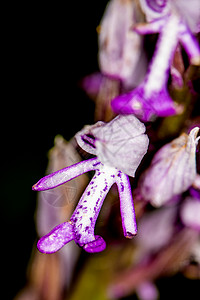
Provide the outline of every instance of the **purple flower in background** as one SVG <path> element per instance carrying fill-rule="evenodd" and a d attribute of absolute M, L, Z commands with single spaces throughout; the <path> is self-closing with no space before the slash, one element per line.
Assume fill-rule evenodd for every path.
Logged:
<path fill-rule="evenodd" d="M 187 53 L 191 64 L 196 65 L 200 65 L 200 49 L 197 41 L 192 33 L 197 26 L 196 21 L 199 16 L 195 14 L 196 20 L 191 23 L 180 8 L 179 1 L 173 1 L 144 0 L 140 0 L 141 6 L 146 15 L 147 19 L 149 23 L 135 25 L 134 30 L 139 34 L 150 34 L 160 32 L 155 52 L 146 75 L 143 82 L 135 89 L 126 94 L 122 94 L 114 99 L 111 104 L 114 111 L 121 114 L 134 114 L 144 121 L 149 121 L 155 116 L 159 116 L 163 117 L 175 114 L 178 110 L 178 109 L 168 93 L 167 88 L 168 75 L 178 43 L 181 44 Z M 193 10 L 198 10 L 200 4 L 195 1 L 190 2 L 181 0 L 185 5 L 190 6 L 194 3 L 192 10 L 187 11 L 187 15 L 192 14 Z"/>
<path fill-rule="evenodd" d="M 159 299 L 159 292 L 156 286 L 156 285 L 151 282 L 146 281 L 146 282 L 141 283 L 136 290 L 136 292 L 140 300 L 155 300 Z"/>
<path fill-rule="evenodd" d="M 81 85 L 88 95 L 96 102 L 95 111 L 95 119 L 97 120 L 110 121 L 115 116 L 111 108 L 111 100 L 117 96 L 123 90 L 129 90 L 141 83 L 145 75 L 147 68 L 147 61 L 145 52 L 143 46 L 143 36 L 138 34 L 130 29 L 133 25 L 139 22 L 143 22 L 144 17 L 138 4 L 135 0 L 130 0 L 126 1 L 122 0 L 110 0 L 107 5 L 99 26 L 97 27 L 98 37 L 98 44 L 99 48 L 98 55 L 98 59 L 100 72 L 89 75 L 82 80 Z"/>
<path fill-rule="evenodd" d="M 82 148 L 88 152 L 97 156 L 97 157 L 78 163 L 48 175 L 40 180 L 33 186 L 33 190 L 40 191 L 50 189 L 58 186 L 88 171 L 95 171 L 95 174 L 83 194 L 76 208 L 69 221 L 56 226 L 50 233 L 40 239 L 38 243 L 38 248 L 41 252 L 50 253 L 57 251 L 67 243 L 73 240 L 87 252 L 98 252 L 105 249 L 106 244 L 103 238 L 94 234 L 95 226 L 97 218 L 104 200 L 111 186 L 116 183 L 119 191 L 121 215 L 124 235 L 131 239 L 137 232 L 134 208 L 131 189 L 128 176 L 134 176 L 136 170 L 147 150 L 148 144 L 148 138 L 145 132 L 145 126 L 137 119 L 133 116 L 118 116 L 109 123 L 99 122 L 92 126 L 87 126 L 81 131 L 76 136 L 77 141 Z M 120 152 L 122 146 L 123 156 Z M 120 156 L 122 161 L 117 161 Z"/>
<path fill-rule="evenodd" d="M 180 194 L 185 191 L 192 185 L 196 178 L 196 147 L 199 140 L 197 136 L 199 129 L 200 128 L 196 127 L 191 130 L 189 135 L 184 133 L 179 137 L 174 140 L 170 143 L 162 147 L 155 155 L 152 161 L 150 166 L 142 176 L 139 182 L 139 191 L 143 199 L 150 202 L 153 206 L 161 206 L 172 199 L 175 196 Z"/>

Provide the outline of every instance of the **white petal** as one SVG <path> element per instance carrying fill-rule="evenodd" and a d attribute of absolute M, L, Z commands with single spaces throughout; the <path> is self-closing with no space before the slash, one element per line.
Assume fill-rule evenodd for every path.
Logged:
<path fill-rule="evenodd" d="M 94 129 L 95 135 L 97 139 L 95 144 L 97 149 L 97 155 L 100 161 L 111 166 L 115 167 L 126 174 L 130 176 L 134 176 L 135 172 L 147 150 L 149 141 L 147 136 L 148 135 L 144 134 L 146 127 L 137 118 L 132 115 L 127 116 L 118 116 L 105 126 L 99 129 Z"/>
<path fill-rule="evenodd" d="M 140 190 L 143 198 L 151 202 L 155 206 L 160 206 L 170 200 L 174 196 L 186 191 L 190 187 L 194 181 L 196 176 L 196 159 L 195 155 L 196 151 L 196 137 L 199 129 L 196 127 L 191 131 L 189 135 L 183 134 L 179 137 L 171 142 L 162 147 L 155 155 L 152 161 L 150 166 L 144 174 L 140 181 Z"/>

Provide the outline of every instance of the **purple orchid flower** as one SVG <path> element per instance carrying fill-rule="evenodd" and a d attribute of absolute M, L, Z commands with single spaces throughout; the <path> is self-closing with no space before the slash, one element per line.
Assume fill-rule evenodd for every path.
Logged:
<path fill-rule="evenodd" d="M 76 136 L 77 141 L 82 148 L 88 152 L 98 156 L 87 160 L 77 163 L 46 176 L 40 180 L 33 186 L 33 190 L 40 191 L 54 188 L 88 171 L 95 171 L 95 174 L 83 194 L 76 208 L 69 221 L 56 226 L 51 232 L 41 238 L 38 242 L 38 248 L 41 252 L 48 253 L 52 253 L 57 251 L 67 243 L 73 240 L 86 251 L 91 253 L 95 252 L 99 252 L 105 249 L 106 243 L 102 237 L 94 234 L 95 224 L 103 202 L 111 186 L 116 182 L 119 192 L 121 216 L 124 235 L 128 238 L 132 238 L 137 232 L 137 228 L 133 202 L 131 188 L 128 175 L 134 176 L 136 170 L 147 150 L 148 144 L 148 138 L 145 133 L 145 126 L 137 119 L 133 116 L 119 116 L 107 124 L 100 122 L 92 126 L 87 126 L 81 131 Z M 124 151 L 124 155 L 128 161 L 124 166 L 123 163 L 123 155 L 120 162 L 117 161 L 120 154 L 119 142 Z M 118 169 L 123 165 L 123 170 Z"/>
<path fill-rule="evenodd" d="M 135 89 L 126 94 L 122 94 L 114 99 L 111 104 L 114 112 L 122 114 L 134 114 L 144 121 L 149 121 L 155 116 L 163 117 L 175 114 L 179 109 L 171 98 L 167 90 L 168 73 L 179 41 L 187 53 L 191 64 L 196 65 L 200 65 L 200 49 L 197 41 L 191 31 L 189 22 L 179 9 L 179 6 L 174 5 L 179 1 L 174 1 L 174 2 L 167 0 L 160 1 L 156 0 L 140 0 L 141 6 L 146 15 L 147 19 L 149 23 L 135 25 L 134 30 L 139 34 L 150 34 L 160 32 L 155 52 L 146 75 L 143 82 Z M 189 1 L 187 1 L 188 5 L 191 5 Z"/>
<path fill-rule="evenodd" d="M 97 27 L 98 37 L 98 44 L 99 48 L 98 55 L 98 59 L 100 72 L 89 75 L 82 80 L 81 85 L 88 95 L 96 102 L 95 113 L 95 120 L 109 121 L 115 117 L 110 104 L 112 99 L 119 95 L 120 91 L 129 90 L 135 88 L 144 78 L 147 68 L 147 61 L 145 52 L 143 48 L 143 36 L 138 34 L 130 29 L 133 24 L 144 21 L 144 16 L 142 13 L 137 1 L 133 0 L 123 1 L 125 0 L 110 0 L 107 5 L 99 26 Z"/>

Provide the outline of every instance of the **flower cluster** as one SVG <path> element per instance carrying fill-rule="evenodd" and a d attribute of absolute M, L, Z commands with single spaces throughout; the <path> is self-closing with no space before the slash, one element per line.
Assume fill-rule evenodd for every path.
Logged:
<path fill-rule="evenodd" d="M 173 0 L 110 0 L 98 28 L 99 51 L 98 55 L 100 72 L 88 76 L 82 81 L 82 85 L 89 95 L 96 101 L 95 124 L 86 126 L 76 134 L 73 141 L 77 152 L 86 153 L 87 159 L 82 154 L 82 159 L 60 168 L 39 180 L 33 187 L 34 191 L 44 191 L 62 187 L 66 183 L 88 172 L 91 179 L 81 196 L 74 210 L 71 209 L 64 222 L 57 220 L 50 232 L 46 231 L 42 233 L 37 245 L 40 252 L 47 253 L 55 253 L 72 240 L 88 253 L 102 252 L 106 247 L 107 238 L 96 234 L 96 223 L 106 197 L 119 200 L 121 218 L 115 218 L 121 221 L 124 236 L 129 239 L 135 237 L 129 244 L 129 250 L 123 238 L 121 252 L 129 255 L 130 248 L 134 254 L 127 271 L 127 261 L 123 264 L 122 271 L 118 276 L 110 276 L 108 291 L 109 297 L 118 299 L 136 291 L 141 299 L 156 299 L 159 294 L 153 283 L 159 276 L 181 271 L 188 277 L 199 278 L 200 259 L 199 255 L 200 243 L 199 237 L 200 229 L 200 176 L 199 135 L 200 125 L 199 112 L 196 108 L 198 95 L 195 81 L 198 75 L 196 71 L 200 63 L 200 49 L 197 36 L 200 30 L 199 24 L 199 0 Z M 147 41 L 155 41 L 155 33 L 158 35 L 153 55 L 148 57 L 147 53 L 151 46 Z M 116 253 L 115 243 L 111 241 L 107 250 L 109 260 L 115 259 L 109 253 L 109 249 Z M 115 231 L 120 231 L 116 220 Z M 197 269 L 190 265 L 193 260 Z M 112 205 L 108 204 L 110 211 L 112 211 Z M 112 219 L 108 211 L 107 218 Z"/>

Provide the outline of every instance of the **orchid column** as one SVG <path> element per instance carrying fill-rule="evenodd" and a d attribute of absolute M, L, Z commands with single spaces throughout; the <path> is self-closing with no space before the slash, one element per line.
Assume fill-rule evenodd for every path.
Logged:
<path fill-rule="evenodd" d="M 48 234 L 40 239 L 38 243 L 38 248 L 41 252 L 48 253 L 52 253 L 57 251 L 67 243 L 73 240 L 87 252 L 98 252 L 105 249 L 106 244 L 103 238 L 94 234 L 94 231 L 97 218 L 106 195 L 113 184 L 116 183 L 119 191 L 121 216 L 124 235 L 128 238 L 132 238 L 137 232 L 137 228 L 131 189 L 129 181 L 128 175 L 134 177 L 136 170 L 147 150 L 148 146 L 148 138 L 145 132 L 145 126 L 135 116 L 118 116 L 109 123 L 98 122 L 92 126 L 85 126 L 82 131 L 78 132 L 76 135 L 77 142 L 85 151 L 96 156 L 96 157 L 81 162 L 48 175 L 40 180 L 33 186 L 33 190 L 40 191 L 50 189 L 58 186 L 88 171 L 95 171 L 95 174 L 83 194 L 76 208 L 69 221 L 57 226 Z"/>

